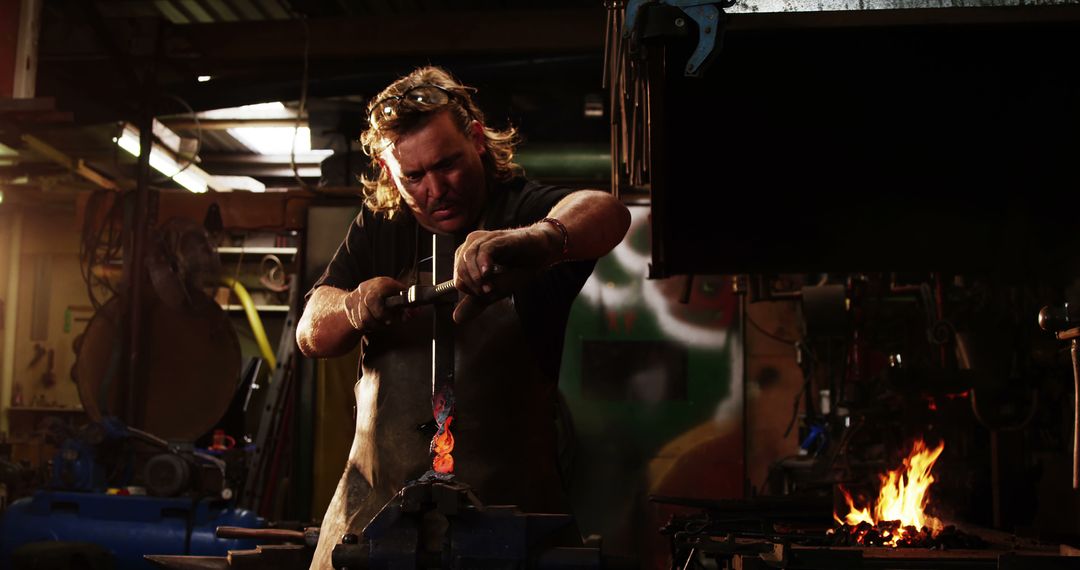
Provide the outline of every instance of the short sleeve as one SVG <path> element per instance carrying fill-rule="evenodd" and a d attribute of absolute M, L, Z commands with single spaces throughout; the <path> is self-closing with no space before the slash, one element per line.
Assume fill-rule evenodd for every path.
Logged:
<path fill-rule="evenodd" d="M 552 186 L 529 183 L 521 193 L 514 212 L 514 218 L 521 225 L 527 225 L 538 221 L 546 217 L 558 202 L 575 190 L 558 186 Z"/>
<path fill-rule="evenodd" d="M 544 185 L 518 178 L 502 185 L 499 192 L 490 205 L 484 219 L 485 229 L 504 229 L 520 227 L 532 224 L 546 217 L 557 203 L 566 196 L 572 193 L 574 189 L 558 186 Z"/>
<path fill-rule="evenodd" d="M 370 241 L 365 228 L 363 213 L 360 213 L 350 225 L 345 238 L 320 277 L 315 282 L 305 298 L 310 297 L 313 291 L 319 287 L 326 285 L 344 290 L 350 290 L 374 275 Z"/>

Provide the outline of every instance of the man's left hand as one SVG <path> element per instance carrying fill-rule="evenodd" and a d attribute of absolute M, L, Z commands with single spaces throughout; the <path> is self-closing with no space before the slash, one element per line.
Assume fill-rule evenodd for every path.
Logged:
<path fill-rule="evenodd" d="M 491 303 L 508 295 L 552 264 L 559 260 L 563 235 L 549 223 L 539 223 L 530 226 L 508 230 L 485 231 L 481 230 L 470 233 L 455 254 L 454 277 L 456 288 L 464 294 L 453 314 L 455 322 L 462 323 L 470 320 L 480 313 Z"/>

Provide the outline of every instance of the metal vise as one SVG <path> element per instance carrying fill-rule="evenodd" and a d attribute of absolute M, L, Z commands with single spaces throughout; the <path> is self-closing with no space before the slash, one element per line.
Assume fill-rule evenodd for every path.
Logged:
<path fill-rule="evenodd" d="M 563 514 L 523 514 L 514 506 L 483 506 L 468 486 L 454 481 L 428 478 L 407 485 L 381 509 L 360 535 L 346 534 L 332 552 L 332 566 L 339 569 L 398 569 L 437 568 L 452 569 L 481 568 L 538 568 L 581 569 L 601 567 L 600 549 L 549 546 L 548 539 L 557 531 L 572 523 L 574 517 Z"/>

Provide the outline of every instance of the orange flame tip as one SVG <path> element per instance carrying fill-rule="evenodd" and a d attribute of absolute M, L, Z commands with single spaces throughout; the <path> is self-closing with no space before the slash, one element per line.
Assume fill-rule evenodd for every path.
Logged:
<path fill-rule="evenodd" d="M 937 534 L 943 526 L 940 520 L 925 513 L 925 507 L 929 499 L 928 490 L 935 479 L 931 473 L 932 467 L 944 449 L 944 442 L 930 450 L 921 439 L 915 441 L 911 453 L 905 458 L 901 467 L 880 476 L 881 484 L 878 497 L 871 507 L 857 508 L 850 493 L 841 487 L 849 510 L 843 518 L 834 512 L 834 519 L 850 526 L 856 526 L 864 522 L 874 526 L 887 521 L 900 521 L 900 528 L 894 533 L 882 533 L 890 539 L 886 544 L 895 547 L 910 534 L 907 527 L 914 527 L 916 534 L 925 527 L 933 534 Z"/>

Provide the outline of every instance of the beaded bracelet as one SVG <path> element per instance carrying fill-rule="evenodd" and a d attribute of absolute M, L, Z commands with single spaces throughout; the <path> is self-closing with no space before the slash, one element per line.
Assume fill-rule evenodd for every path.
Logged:
<path fill-rule="evenodd" d="M 562 249 L 561 254 L 566 255 L 569 250 L 569 237 L 568 230 L 562 222 L 554 218 L 547 217 L 540 220 L 540 223 L 549 223 L 556 227 L 560 232 L 562 236 Z"/>

